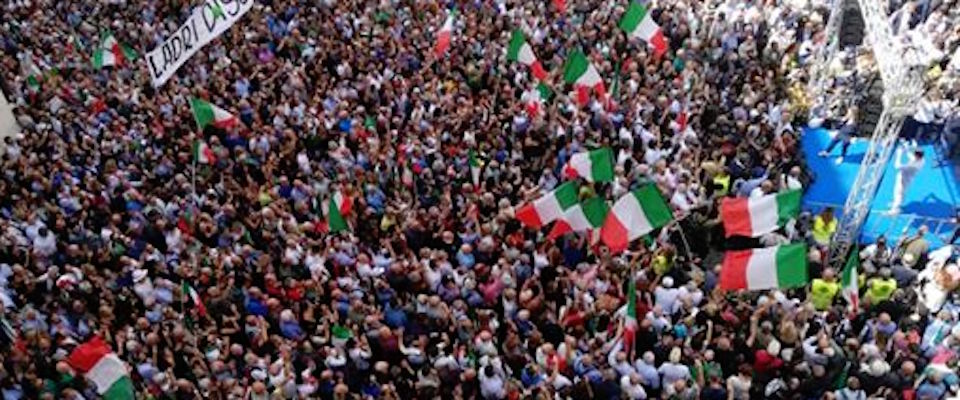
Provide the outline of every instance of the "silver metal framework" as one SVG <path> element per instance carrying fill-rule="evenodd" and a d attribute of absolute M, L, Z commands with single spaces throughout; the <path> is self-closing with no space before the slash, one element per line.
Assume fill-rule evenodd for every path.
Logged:
<path fill-rule="evenodd" d="M 921 74 L 911 69 L 903 59 L 904 49 L 891 33 L 884 0 L 857 0 L 865 25 L 865 44 L 871 47 L 884 86 L 883 101 L 883 111 L 873 133 L 870 143 L 840 217 L 837 231 L 831 243 L 828 264 L 841 269 L 850 250 L 857 242 L 860 231 L 868 215 L 879 184 L 896 143 L 905 118 L 913 112 L 922 92 L 923 83 Z M 819 100 L 829 79 L 827 66 L 837 52 L 845 0 L 834 0 L 825 33 L 827 40 L 814 71 L 814 98 Z"/>

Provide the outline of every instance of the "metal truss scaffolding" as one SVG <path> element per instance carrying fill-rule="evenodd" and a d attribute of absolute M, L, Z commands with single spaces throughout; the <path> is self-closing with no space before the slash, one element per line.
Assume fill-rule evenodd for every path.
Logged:
<path fill-rule="evenodd" d="M 827 261 L 830 266 L 841 268 L 852 246 L 856 244 L 862 227 L 868 215 L 879 184 L 896 143 L 905 118 L 912 114 L 922 92 L 922 75 L 909 67 L 903 58 L 903 47 L 892 34 L 888 20 L 885 0 L 834 0 L 826 28 L 826 41 L 816 60 L 819 65 L 814 65 L 811 89 L 815 100 L 823 97 L 825 88 L 830 79 L 827 65 L 831 62 L 839 47 L 839 35 L 845 10 L 849 12 L 858 5 L 865 24 L 866 44 L 870 46 L 883 82 L 883 110 L 872 136 L 870 143 L 840 217 L 837 231 L 832 241 Z"/>

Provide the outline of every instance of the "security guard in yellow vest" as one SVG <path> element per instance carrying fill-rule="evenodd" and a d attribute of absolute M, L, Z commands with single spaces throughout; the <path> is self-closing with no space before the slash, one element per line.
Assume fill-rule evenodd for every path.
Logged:
<path fill-rule="evenodd" d="M 868 281 L 868 288 L 864 297 L 872 304 L 876 304 L 890 298 L 897 289 L 898 287 L 897 281 L 891 277 L 891 270 L 888 268 L 883 268 L 880 272 L 880 277 L 873 278 Z"/>
<path fill-rule="evenodd" d="M 715 193 L 716 197 L 721 197 L 726 196 L 729 192 L 731 178 L 726 168 L 721 168 L 717 175 L 713 177 L 713 181 Z"/>
<path fill-rule="evenodd" d="M 824 246 L 828 246 L 831 238 L 837 227 L 837 221 L 834 215 L 833 207 L 826 207 L 821 213 L 817 215 L 814 221 L 812 232 L 814 240 L 818 245 Z"/>
<path fill-rule="evenodd" d="M 823 271 L 822 278 L 814 279 L 811 284 L 810 296 L 815 309 L 819 311 L 824 311 L 829 309 L 832 305 L 834 299 L 841 289 L 840 285 L 836 280 L 835 273 L 833 269 L 828 268 Z"/>

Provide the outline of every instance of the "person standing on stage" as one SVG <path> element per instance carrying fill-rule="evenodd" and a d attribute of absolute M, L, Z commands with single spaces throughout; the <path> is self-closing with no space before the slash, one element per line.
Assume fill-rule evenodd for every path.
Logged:
<path fill-rule="evenodd" d="M 852 137 L 856 131 L 857 127 L 857 123 L 858 107 L 851 107 L 847 112 L 844 118 L 841 126 L 837 131 L 836 135 L 832 138 L 826 149 L 817 154 L 821 157 L 827 157 L 837 145 L 842 143 L 841 154 L 835 161 L 838 165 L 842 163 L 850 145 Z"/>
<path fill-rule="evenodd" d="M 892 214 L 899 214 L 905 192 L 924 165 L 924 154 L 922 149 L 914 148 L 906 163 L 902 163 L 903 147 L 897 149 L 894 162 L 897 173 L 894 187 L 893 198 L 889 213 Z"/>

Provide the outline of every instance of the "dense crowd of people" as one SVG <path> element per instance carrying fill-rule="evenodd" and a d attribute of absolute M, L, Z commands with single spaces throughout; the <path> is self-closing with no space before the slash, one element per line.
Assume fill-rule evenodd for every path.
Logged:
<path fill-rule="evenodd" d="M 91 68 L 90 53 L 105 28 L 141 54 L 161 44 L 197 1 L 77 1 L 24 0 L 7 2 L 1 15 L 2 86 L 24 133 L 3 141 L 0 186 L 0 391 L 5 399 L 96 399 L 98 389 L 66 360 L 75 347 L 98 336 L 126 364 L 138 399 L 324 399 L 749 399 L 941 399 L 957 395 L 958 309 L 952 293 L 960 276 L 950 256 L 932 252 L 922 233 L 894 244 L 878 243 L 861 251 L 862 296 L 856 312 L 841 298 L 838 272 L 824 266 L 825 252 L 837 223 L 832 213 L 806 214 L 779 232 L 756 239 L 725 238 L 718 210 L 720 199 L 804 188 L 810 181 L 797 147 L 809 103 L 806 93 L 811 50 L 822 44 L 827 9 L 823 1 L 654 1 L 649 5 L 670 46 L 662 57 L 617 27 L 628 1 L 457 1 L 261 0 L 234 27 L 201 50 L 167 84 L 153 89 L 139 60 L 103 69 Z M 519 224 L 513 211 L 566 180 L 561 168 L 573 153 L 604 145 L 617 155 L 614 182 L 581 185 L 579 196 L 614 199 L 640 184 L 654 183 L 678 220 L 616 255 L 577 232 L 555 240 Z M 721 251 L 789 242 L 808 241 L 811 284 L 802 289 L 728 293 L 717 287 Z M 578 48 L 586 53 L 606 82 L 610 98 L 579 106 L 561 78 L 565 57 Z M 547 82 L 555 94 L 533 116 L 523 96 L 537 84 L 526 67 L 506 60 L 512 30 L 522 29 L 549 74 Z M 198 131 L 188 103 L 197 96 L 238 116 L 234 126 Z M 328 233 L 326 201 L 336 194 L 348 199 L 346 232 Z M 638 329 L 632 348 L 623 348 L 628 288 L 636 284 Z M 435 33 L 455 8 L 452 47 L 442 55 L 434 54 Z M 935 311 L 912 288 L 933 281 L 944 294 Z M 193 145 L 201 140 L 212 149 L 209 165 L 194 162 Z M 29 59 L 44 73 L 37 85 L 24 72 Z M 471 177 L 471 157 L 483 162 L 478 184 Z M 931 279 L 921 273 L 930 262 L 941 267 Z"/>

